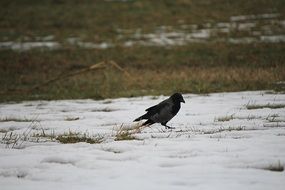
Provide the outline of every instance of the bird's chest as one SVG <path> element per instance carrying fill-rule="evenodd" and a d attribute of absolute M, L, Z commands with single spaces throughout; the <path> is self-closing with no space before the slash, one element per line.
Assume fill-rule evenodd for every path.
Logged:
<path fill-rule="evenodd" d="M 180 109 L 180 104 L 175 104 L 172 106 L 172 110 L 171 111 L 173 115 L 176 115 Z"/>

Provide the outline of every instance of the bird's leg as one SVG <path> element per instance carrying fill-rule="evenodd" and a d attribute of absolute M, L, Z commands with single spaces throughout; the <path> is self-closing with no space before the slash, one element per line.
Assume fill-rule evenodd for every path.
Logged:
<path fill-rule="evenodd" d="M 164 127 L 165 125 L 165 129 L 176 129 L 173 127 L 169 127 L 171 126 L 166 125 L 166 123 L 161 123 Z"/>

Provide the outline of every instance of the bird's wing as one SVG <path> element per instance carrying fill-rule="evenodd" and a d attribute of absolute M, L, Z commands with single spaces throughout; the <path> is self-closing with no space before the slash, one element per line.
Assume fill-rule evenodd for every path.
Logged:
<path fill-rule="evenodd" d="M 168 102 L 169 100 L 167 99 L 154 106 L 147 108 L 145 111 L 152 113 L 157 113 L 161 111 L 162 109 L 168 106 L 169 106 L 169 102 Z"/>
<path fill-rule="evenodd" d="M 172 109 L 173 105 L 172 101 L 168 99 L 169 100 L 164 101 L 150 109 L 148 112 L 149 116 L 150 114 L 150 118 L 153 122 L 160 123 L 165 123 L 169 121 L 174 115 L 172 113 Z"/>

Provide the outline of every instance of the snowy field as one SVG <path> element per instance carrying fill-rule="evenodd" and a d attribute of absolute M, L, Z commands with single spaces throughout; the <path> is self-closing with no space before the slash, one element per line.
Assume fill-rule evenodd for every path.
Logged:
<path fill-rule="evenodd" d="M 17 41 L 12 41 L 6 36 L 4 41 L 0 41 L 0 50 L 5 49 L 9 49 L 17 51 L 23 51 L 42 48 L 51 50 L 56 49 L 64 49 L 66 45 L 87 49 L 106 49 L 118 46 L 121 47 L 146 46 L 157 46 L 161 47 L 182 46 L 188 45 L 193 43 L 222 42 L 233 44 L 269 43 L 280 43 L 285 42 L 285 21 L 280 13 L 263 13 L 265 14 L 251 15 L 238 15 L 229 17 L 227 22 L 205 23 L 201 23 L 200 25 L 194 24 L 181 24 L 174 26 L 169 25 L 156 27 L 151 33 L 144 33 L 141 28 L 130 29 L 120 28 L 116 28 L 115 41 L 111 39 L 106 42 L 97 43 L 90 41 L 85 41 L 79 37 L 70 37 L 65 39 L 64 42 L 56 41 L 55 35 L 51 34 L 46 36 L 40 36 L 33 38 L 25 36 L 21 42 Z M 239 34 L 237 38 L 237 33 Z"/>
<path fill-rule="evenodd" d="M 150 97 L 124 98 L 100 101 L 89 100 L 33 101 L 10 104 L 0 104 L 0 190 L 21 189 L 31 190 L 36 189 L 46 190 L 57 189 L 103 189 L 164 189 L 256 189 L 284 189 L 285 183 L 285 94 L 275 94 L 259 91 L 257 92 L 219 93 L 204 95 L 198 95 L 188 94 L 184 95 L 185 103 L 176 117 L 168 123 L 176 129 L 166 131 L 163 126 L 156 124 L 148 128 L 137 130 L 130 130 L 139 126 L 131 121 L 143 114 L 145 109 L 161 101 L 167 97 Z M 57 137 L 72 134 L 95 139 L 99 143 L 91 144 L 83 142 L 72 144 L 63 144 L 59 142 Z M 118 141 L 118 135 L 123 133 L 134 139 Z"/>

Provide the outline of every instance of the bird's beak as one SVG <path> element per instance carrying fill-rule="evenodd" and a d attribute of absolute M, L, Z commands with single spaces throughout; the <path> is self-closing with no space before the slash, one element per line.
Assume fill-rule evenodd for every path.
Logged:
<path fill-rule="evenodd" d="M 185 103 L 185 100 L 183 99 L 182 98 L 181 102 Z"/>

